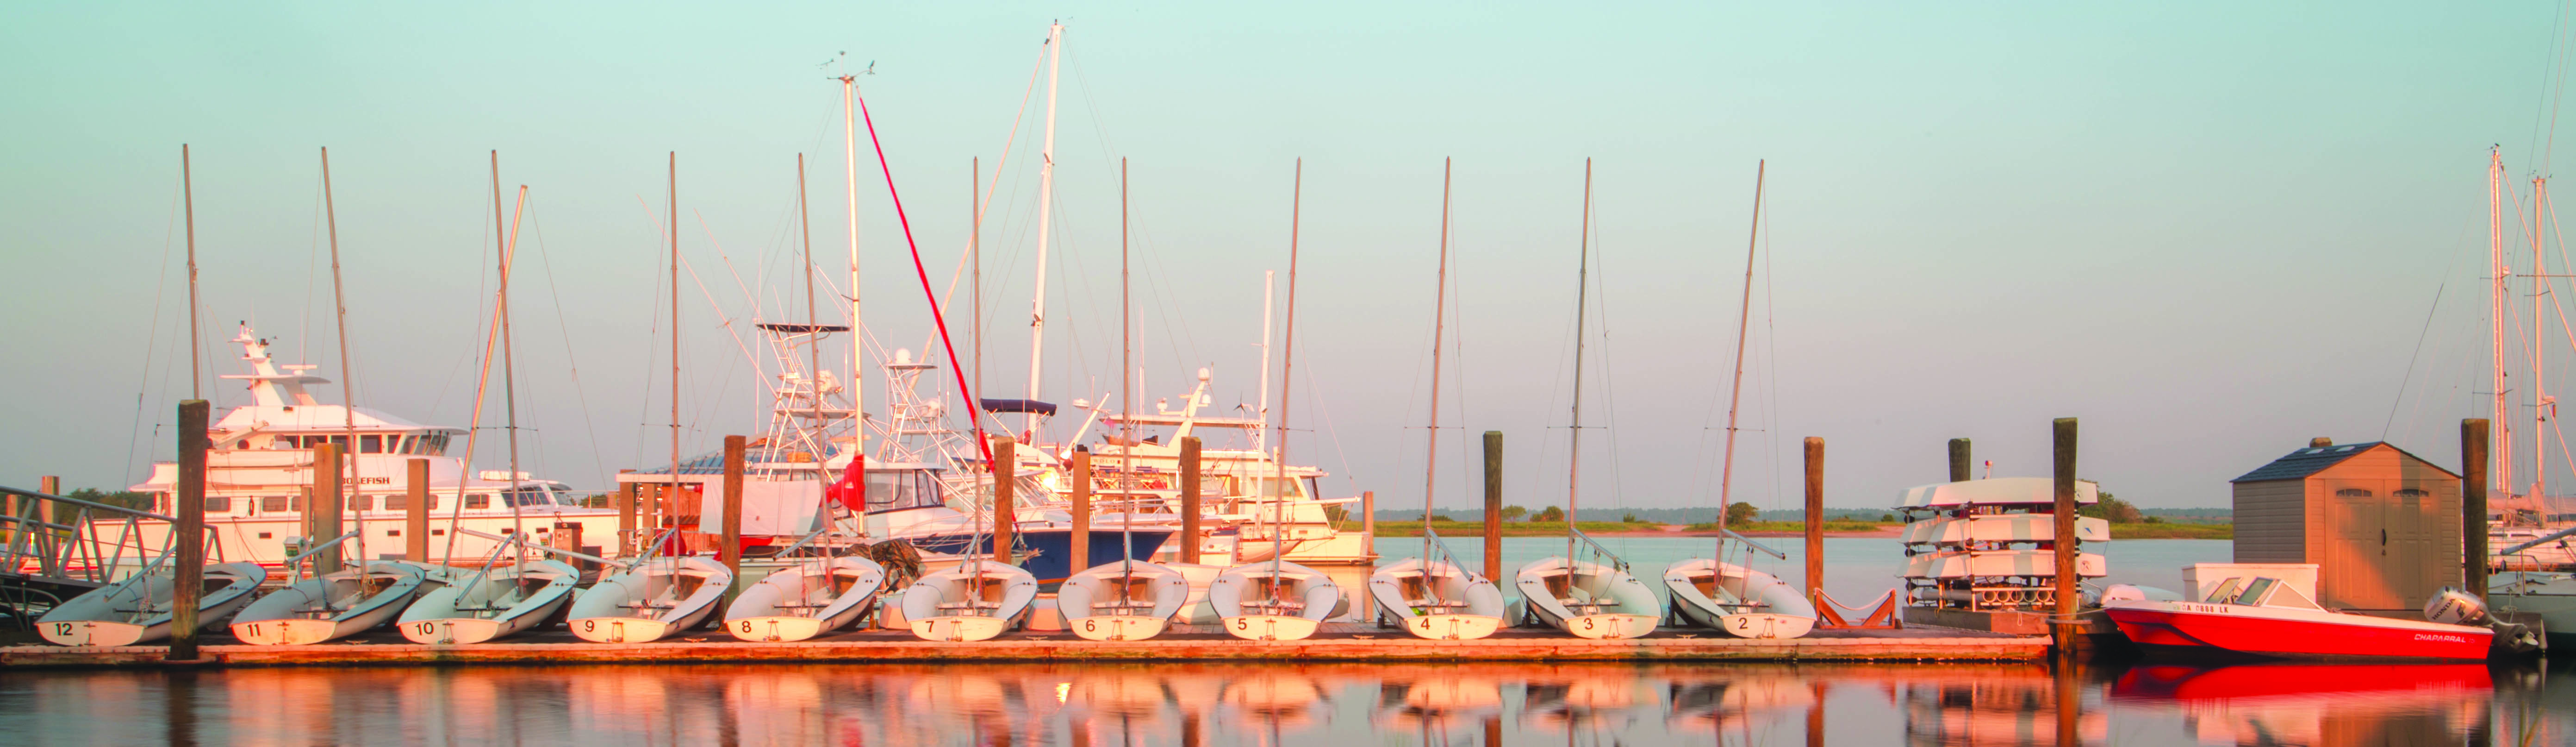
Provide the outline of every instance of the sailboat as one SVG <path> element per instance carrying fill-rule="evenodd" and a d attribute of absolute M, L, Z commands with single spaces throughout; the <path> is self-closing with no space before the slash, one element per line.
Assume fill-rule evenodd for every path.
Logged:
<path fill-rule="evenodd" d="M 1686 559 L 1669 565 L 1663 578 L 1674 614 L 1684 620 L 1746 638 L 1792 638 L 1802 636 L 1812 628 L 1817 614 L 1811 601 L 1773 575 L 1726 562 L 1728 538 L 1742 539 L 1749 549 L 1761 549 L 1785 560 L 1787 556 L 1721 528 L 1714 556 L 1707 559 Z M 1757 165 L 1757 184 L 1739 324 L 1738 344 L 1730 400 L 1719 504 L 1721 519 L 1724 507 L 1731 505 L 1731 476 L 1746 345 L 1755 249 L 1758 245 L 1764 165 Z"/>
<path fill-rule="evenodd" d="M 510 565 L 500 565 L 497 556 L 478 572 L 461 577 L 457 582 L 425 594 L 405 611 L 397 623 L 401 633 L 414 642 L 426 644 L 463 644 L 480 643 L 539 628 L 571 598 L 581 574 L 566 563 L 553 560 L 521 560 Z M 502 544 L 501 550 L 521 549 L 518 542 Z"/>
<path fill-rule="evenodd" d="M 2490 320 L 2493 325 L 2493 411 L 2497 430 L 2495 450 L 2498 455 L 2491 504 L 2529 503 L 2531 510 L 2504 509 L 2505 524 L 2489 526 L 2490 568 L 2522 568 L 2493 574 L 2488 580 L 2488 598 L 2498 611 L 2537 614 L 2548 637 L 2560 645 L 2576 645 L 2576 574 L 2566 567 L 2545 570 L 2538 561 L 2543 553 L 2567 558 L 2567 537 L 2576 534 L 2576 527 L 2548 528 L 2549 502 L 2546 493 L 2545 458 L 2535 468 L 2535 478 L 2527 496 L 2518 501 L 2514 495 L 2512 426 L 2506 416 L 2515 405 L 2509 398 L 2504 331 L 2509 289 L 2506 281 L 2514 274 L 2504 256 L 2501 216 L 2504 167 L 2499 150 L 2491 149 L 2490 174 L 2492 283 Z M 2533 274 L 2539 283 L 2552 276 L 2542 266 L 2539 222 L 2546 203 L 2545 180 L 2534 180 Z M 2544 286 L 2535 289 L 2534 311 L 2535 347 L 2539 330 L 2547 327 L 2536 296 L 2549 290 Z M 2554 403 L 2534 408 L 2536 420 L 2554 417 Z M 2547 423 L 2533 422 L 2536 438 L 2546 439 Z M 2535 369 L 2532 378 L 2536 390 L 2546 382 Z M 2546 404 L 2553 398 L 2535 390 L 2535 399 Z M 2535 348 L 2531 357 L 2536 369 L 2543 357 Z M 2534 451 L 2545 454 L 2545 446 Z"/>
<path fill-rule="evenodd" d="M 701 625 L 715 610 L 733 584 L 734 572 L 713 558 L 704 556 L 668 556 L 657 551 L 672 538 L 668 535 L 621 572 L 603 578 L 589 588 L 579 592 L 568 612 L 568 627 L 581 639 L 606 643 L 650 642 Z"/>
<path fill-rule="evenodd" d="M 1057 603 L 1070 630 L 1087 640 L 1140 640 L 1158 635 L 1190 597 L 1190 585 L 1183 573 L 1135 558 L 1133 508 L 1121 512 L 1122 547 L 1117 560 L 1071 574 L 1059 588 Z M 1126 161 L 1121 158 L 1121 277 L 1122 367 L 1121 420 L 1121 445 L 1135 443 L 1129 417 L 1135 376 L 1132 361 L 1132 304 L 1129 281 Z M 1132 458 L 1126 458 L 1119 469 L 1122 476 L 1134 473 Z"/>
<path fill-rule="evenodd" d="M 393 619 L 421 594 L 446 584 L 447 568 L 406 561 L 386 560 L 363 563 L 361 567 L 322 571 L 270 593 L 243 607 L 229 625 L 235 638 L 254 645 L 298 645 L 325 642 L 368 630 Z M 283 562 L 289 570 L 306 561 L 318 562 L 325 552 L 360 535 L 356 530 L 315 546 Z"/>
<path fill-rule="evenodd" d="M 170 637 L 175 591 L 167 552 L 153 566 L 117 582 L 93 590 L 63 602 L 38 619 L 38 631 L 50 643 L 68 646 L 128 646 Z M 258 586 L 267 578 L 268 572 L 253 562 L 215 563 L 204 566 L 198 618 L 202 629 L 212 629 L 228 614 L 249 602 Z"/>
<path fill-rule="evenodd" d="M 1431 527 L 1438 437 L 1440 376 L 1445 322 L 1449 226 L 1450 163 L 1445 159 L 1439 267 L 1435 295 L 1435 326 L 1423 517 L 1423 539 L 1421 555 L 1379 568 L 1369 578 L 1368 587 L 1383 620 L 1391 620 L 1411 634 L 1428 639 L 1461 640 L 1487 637 L 1500 628 L 1507 605 L 1497 585 L 1464 567 Z"/>
<path fill-rule="evenodd" d="M 1525 617 L 1587 639 L 1618 639 L 1641 637 L 1654 631 L 1662 604 L 1652 591 L 1628 572 L 1627 564 L 1577 530 L 1580 452 L 1583 334 L 1588 291 L 1588 247 L 1592 190 L 1591 163 L 1587 158 L 1583 202 L 1576 339 L 1568 497 L 1566 511 L 1568 537 L 1565 554 L 1531 562 L 1520 569 L 1514 583 L 1522 595 L 1521 610 Z M 1610 561 L 1604 564 L 1579 560 L 1576 552 L 1583 547 Z"/>
<path fill-rule="evenodd" d="M 1268 560 L 1233 566 L 1220 573 L 1208 589 L 1208 602 L 1224 630 L 1237 637 L 1252 640 L 1301 640 L 1311 636 L 1323 620 L 1339 613 L 1348 602 L 1330 576 L 1284 559 L 1285 553 L 1273 552 Z M 1274 463 L 1273 484 L 1284 479 L 1290 381 L 1287 372 L 1292 371 L 1298 250 L 1298 217 L 1302 204 L 1302 158 L 1297 165 L 1296 187 L 1292 201 L 1292 227 L 1286 326 L 1283 352 L 1279 426 L 1274 447 L 1279 454 Z M 1285 501 L 1271 501 L 1271 536 L 1277 537 L 1284 520 Z"/>
<path fill-rule="evenodd" d="M 799 641 L 847 627 L 873 608 L 886 576 L 884 568 L 869 559 L 852 556 L 811 558 L 772 573 L 743 591 L 726 610 L 723 625 L 728 633 L 743 640 L 775 642 Z"/>

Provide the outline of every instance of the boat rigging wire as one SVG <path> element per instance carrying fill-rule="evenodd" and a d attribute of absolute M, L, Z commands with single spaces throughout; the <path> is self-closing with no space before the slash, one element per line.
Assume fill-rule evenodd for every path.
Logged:
<path fill-rule="evenodd" d="M 967 404 L 979 452 L 996 481 L 1015 475 L 1015 467 L 1008 473 L 993 462 L 991 446 L 982 426 L 981 405 L 965 379 L 965 372 L 960 366 L 942 312 L 927 275 L 883 149 L 864 98 L 860 96 L 857 101 L 888 189 L 890 199 L 895 209 L 928 304 L 949 361 L 949 367 Z M 995 505 L 997 522 L 1004 506 Z"/>
<path fill-rule="evenodd" d="M 146 398 L 146 389 L 150 388 L 152 364 L 158 341 L 159 319 L 166 296 L 170 253 L 175 237 L 178 218 L 179 185 L 174 185 L 168 219 L 165 223 L 165 241 L 155 285 L 154 302 L 143 346 L 144 353 L 140 379 L 137 386 L 135 412 L 129 429 L 127 454 L 122 474 L 131 477 L 137 449 L 133 432 L 141 430 Z"/>
<path fill-rule="evenodd" d="M 579 374 L 573 343 L 569 337 L 568 318 L 564 311 L 558 284 L 551 269 L 550 258 L 543 238 L 541 218 L 532 213 L 529 218 L 530 228 L 536 240 L 537 253 L 548 283 L 549 294 L 558 316 L 558 325 L 563 341 L 563 348 L 570 381 L 573 386 L 591 448 L 594 464 L 594 474 L 609 474 L 601 455 L 601 448 Z"/>

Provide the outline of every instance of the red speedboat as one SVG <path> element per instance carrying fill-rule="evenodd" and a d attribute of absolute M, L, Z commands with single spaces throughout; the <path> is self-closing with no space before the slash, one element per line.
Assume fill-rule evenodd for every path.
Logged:
<path fill-rule="evenodd" d="M 2273 578 L 2259 577 L 2241 585 L 2233 578 L 2209 595 L 2209 601 L 2112 600 L 2104 603 L 2106 613 L 2130 640 L 2151 652 L 2303 659 L 2395 659 L 2484 660 L 2491 649 L 2493 631 L 2486 627 L 2371 616 L 2327 611 L 2292 586 Z"/>

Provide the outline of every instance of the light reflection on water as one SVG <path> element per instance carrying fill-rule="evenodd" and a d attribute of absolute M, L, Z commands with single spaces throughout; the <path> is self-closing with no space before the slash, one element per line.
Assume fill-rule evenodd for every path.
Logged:
<path fill-rule="evenodd" d="M 41 744 L 475 744 L 498 743 L 953 745 L 1484 744 L 1496 733 L 1508 744 L 1799 744 L 1816 724 L 1832 745 L 2057 745 L 2064 734 L 2089 744 L 2564 744 L 2576 734 L 2576 696 L 2540 671 L 2467 665 L 2252 665 L 2210 668 L 2152 664 L 2058 673 L 2038 664 L 1917 665 L 1503 664 L 1360 665 L 1142 663 L 1119 665 L 886 665 L 838 664 L 230 669 L 194 673 L 25 671 L 0 675 L 0 734 Z"/>

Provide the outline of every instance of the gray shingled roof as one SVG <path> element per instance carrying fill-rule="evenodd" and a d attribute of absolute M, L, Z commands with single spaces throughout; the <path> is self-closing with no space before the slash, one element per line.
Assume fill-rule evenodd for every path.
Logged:
<path fill-rule="evenodd" d="M 2302 448 L 2230 481 L 2232 483 L 2303 479 L 2378 446 L 2387 446 L 2406 456 L 2457 477 L 2448 470 L 2385 442 L 2367 442 L 2323 447 Z"/>

